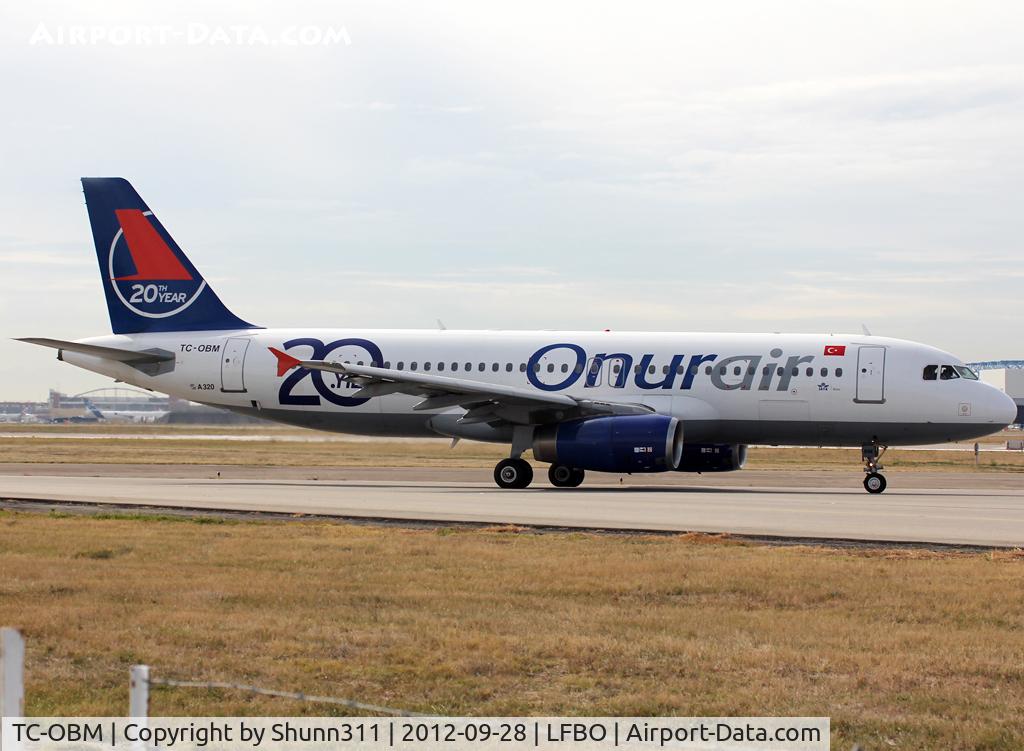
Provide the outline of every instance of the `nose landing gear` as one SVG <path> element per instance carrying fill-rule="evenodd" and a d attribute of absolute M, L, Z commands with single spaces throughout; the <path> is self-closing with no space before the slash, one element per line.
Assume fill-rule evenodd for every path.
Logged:
<path fill-rule="evenodd" d="M 862 459 L 865 464 L 866 476 L 863 483 L 865 490 L 872 494 L 880 494 L 886 489 L 887 483 L 885 478 L 881 473 L 882 467 L 880 460 L 888 447 L 873 443 L 862 446 Z"/>

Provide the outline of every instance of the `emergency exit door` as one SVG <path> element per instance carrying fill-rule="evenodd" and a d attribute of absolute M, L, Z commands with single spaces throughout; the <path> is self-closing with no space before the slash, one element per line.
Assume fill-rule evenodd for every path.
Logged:
<path fill-rule="evenodd" d="M 226 340 L 222 356 L 221 373 L 222 384 L 221 391 L 226 392 L 242 393 L 246 391 L 244 380 L 244 365 L 245 355 L 250 342 L 249 338 L 230 338 Z"/>
<path fill-rule="evenodd" d="M 858 351 L 857 386 L 855 401 L 859 403 L 884 403 L 884 380 L 885 348 L 878 346 L 860 346 Z"/>

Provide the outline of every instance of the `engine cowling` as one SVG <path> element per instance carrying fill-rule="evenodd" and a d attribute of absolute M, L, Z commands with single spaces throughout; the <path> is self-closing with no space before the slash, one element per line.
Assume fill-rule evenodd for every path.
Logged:
<path fill-rule="evenodd" d="M 745 463 L 747 452 L 747 446 L 740 444 L 686 444 L 683 448 L 681 461 L 676 471 L 691 472 L 722 472 L 733 471 L 741 469 Z"/>
<path fill-rule="evenodd" d="M 533 455 L 539 461 L 562 464 L 581 469 L 617 473 L 640 473 L 659 472 L 677 469 L 681 462 L 683 450 L 683 425 L 677 418 L 652 414 L 599 417 L 565 422 L 539 428 L 534 432 Z"/>

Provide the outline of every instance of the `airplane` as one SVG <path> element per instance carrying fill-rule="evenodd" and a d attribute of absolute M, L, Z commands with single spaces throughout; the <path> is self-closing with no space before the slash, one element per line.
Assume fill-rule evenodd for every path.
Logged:
<path fill-rule="evenodd" d="M 59 360 L 146 389 L 283 423 L 329 431 L 378 436 L 443 437 L 508 444 L 509 456 L 496 464 L 493 481 L 502 489 L 522 489 L 531 484 L 534 470 L 523 454 L 548 465 L 548 480 L 557 488 L 579 487 L 586 473 L 719 472 L 741 469 L 750 444 L 860 447 L 868 493 L 882 493 L 887 485 L 880 459 L 886 447 L 967 440 L 999 431 L 1014 420 L 1017 410 L 1011 398 L 984 382 L 956 356 L 922 343 L 862 334 L 774 334 L 581 331 L 465 331 L 451 330 L 275 329 L 253 325 L 231 313 L 128 181 L 121 178 L 82 178 L 82 183 L 113 334 L 72 341 L 33 337 L 20 340 L 57 349 Z"/>
<path fill-rule="evenodd" d="M 157 422 L 169 414 L 169 410 L 123 410 L 101 409 L 88 398 L 82 398 L 88 411 L 98 420 L 116 422 L 149 423 Z"/>

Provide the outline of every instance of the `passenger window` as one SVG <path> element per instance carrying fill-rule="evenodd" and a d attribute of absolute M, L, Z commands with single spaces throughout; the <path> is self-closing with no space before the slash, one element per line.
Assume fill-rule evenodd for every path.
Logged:
<path fill-rule="evenodd" d="M 662 374 L 667 375 L 669 371 L 669 366 L 665 364 L 662 368 Z"/>
<path fill-rule="evenodd" d="M 439 362 L 437 366 L 437 370 L 440 371 L 444 371 L 445 367 L 445 366 L 444 362 Z"/>
<path fill-rule="evenodd" d="M 683 375 L 685 368 L 683 365 L 678 365 L 676 369 L 676 374 L 679 375 Z"/>
<path fill-rule="evenodd" d="M 770 367 L 768 366 L 764 366 L 763 370 L 762 375 L 767 376 L 769 375 L 770 371 Z"/>
<path fill-rule="evenodd" d="M 417 370 L 417 364 L 416 362 L 412 362 L 411 364 L 410 362 L 410 370 L 414 371 Z"/>
<path fill-rule="evenodd" d="M 550 373 L 554 372 L 554 365 L 550 363 L 549 363 L 547 367 L 547 371 Z"/>
<path fill-rule="evenodd" d="M 467 372 L 471 372 L 472 370 L 472 363 L 468 362 L 466 363 L 465 364 L 465 371 Z"/>
<path fill-rule="evenodd" d="M 940 372 L 940 380 L 948 380 L 957 379 L 960 377 L 953 366 L 949 365 L 942 365 Z"/>
<path fill-rule="evenodd" d="M 842 377 L 843 373 L 843 369 L 841 367 L 837 367 L 835 370 L 835 376 L 838 377 Z"/>
<path fill-rule="evenodd" d="M 540 365 L 539 363 L 535 363 L 533 369 L 535 373 L 541 372 L 540 371 Z"/>
<path fill-rule="evenodd" d="M 784 368 L 782 367 L 778 367 L 777 371 L 777 375 L 781 377 L 784 373 Z"/>
<path fill-rule="evenodd" d="M 573 371 L 576 375 L 582 374 L 583 370 L 583 366 L 580 363 L 576 362 L 578 363 L 574 366 Z"/>
<path fill-rule="evenodd" d="M 799 375 L 799 368 L 793 366 L 792 371 L 792 376 L 794 376 L 794 377 Z"/>
<path fill-rule="evenodd" d="M 562 373 L 567 373 L 568 371 L 568 365 L 563 363 L 560 369 Z"/>
<path fill-rule="evenodd" d="M 512 372 L 513 370 L 513 364 L 511 363 L 506 363 L 506 372 Z"/>
<path fill-rule="evenodd" d="M 812 377 L 813 375 L 813 368 L 809 367 L 806 369 L 806 373 L 807 377 Z"/>
<path fill-rule="evenodd" d="M 451 370 L 454 371 L 458 371 L 460 365 L 456 362 L 452 362 L 454 363 L 451 363 Z"/>
<path fill-rule="evenodd" d="M 697 375 L 699 370 L 698 366 L 695 365 L 691 366 L 690 371 L 691 375 Z"/>
<path fill-rule="evenodd" d="M 828 369 L 826 368 L 821 368 L 821 369 L 820 373 L 823 378 L 828 376 Z"/>
<path fill-rule="evenodd" d="M 397 364 L 397 369 L 399 370 L 403 370 L 404 368 L 404 363 L 403 361 L 399 361 Z"/>
<path fill-rule="evenodd" d="M 520 363 L 519 367 L 519 371 L 522 372 L 526 372 L 527 367 L 526 363 Z"/>
<path fill-rule="evenodd" d="M 499 364 L 496 362 L 492 364 L 492 371 L 494 372 L 498 372 L 499 368 Z"/>
<path fill-rule="evenodd" d="M 423 366 L 424 371 L 430 371 L 431 367 L 431 363 L 429 362 L 425 362 Z"/>
<path fill-rule="evenodd" d="M 923 370 L 923 380 L 932 381 L 937 380 L 938 365 L 926 365 Z"/>
<path fill-rule="evenodd" d="M 478 369 L 481 373 L 485 371 L 486 367 L 485 363 L 482 362 L 478 364 Z"/>
<path fill-rule="evenodd" d="M 721 375 L 725 375 L 727 371 L 726 367 L 720 365 L 719 370 L 719 374 Z"/>
<path fill-rule="evenodd" d="M 741 367 L 739 366 L 735 366 L 734 369 L 734 375 L 739 376 L 741 373 Z"/>
<path fill-rule="evenodd" d="M 383 364 L 384 369 L 390 369 L 390 361 L 385 361 Z"/>
<path fill-rule="evenodd" d="M 705 374 L 709 376 L 712 372 L 712 367 L 710 366 L 706 366 L 705 370 Z"/>
<path fill-rule="evenodd" d="M 649 374 L 653 375 L 656 371 L 656 367 L 653 365 L 651 365 L 648 370 Z M 666 368 L 666 373 L 667 371 L 667 366 L 665 366 Z"/>

